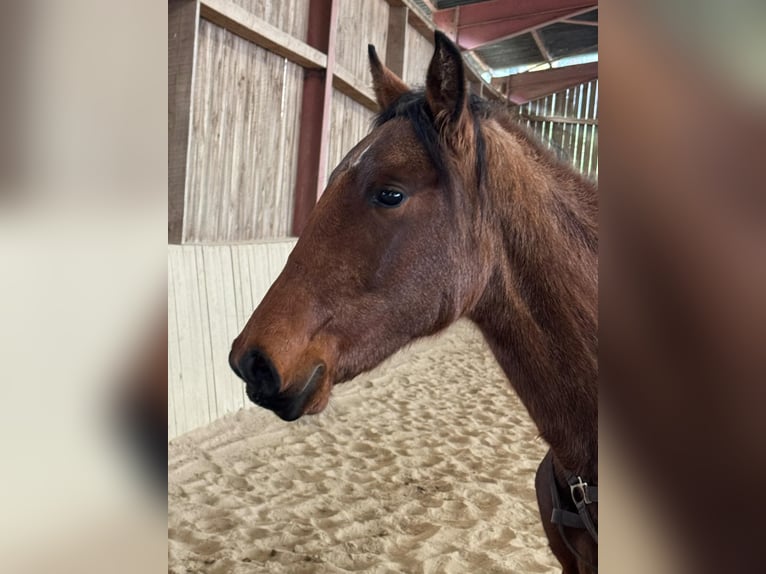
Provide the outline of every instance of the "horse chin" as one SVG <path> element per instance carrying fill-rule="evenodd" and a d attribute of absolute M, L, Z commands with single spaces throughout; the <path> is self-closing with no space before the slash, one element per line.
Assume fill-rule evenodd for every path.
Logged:
<path fill-rule="evenodd" d="M 305 406 L 303 414 L 308 415 L 312 415 L 321 413 L 326 408 L 329 403 L 332 385 L 325 378 L 319 385 L 317 389 Z"/>

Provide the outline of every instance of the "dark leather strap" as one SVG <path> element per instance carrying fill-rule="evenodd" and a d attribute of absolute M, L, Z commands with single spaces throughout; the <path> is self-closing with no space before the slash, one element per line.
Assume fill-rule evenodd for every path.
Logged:
<path fill-rule="evenodd" d="M 585 529 L 585 525 L 579 514 L 557 508 L 553 508 L 551 520 L 553 524 L 560 524 L 567 527 L 574 528 Z"/>
<path fill-rule="evenodd" d="M 547 461 L 552 478 L 551 485 L 552 510 L 551 522 L 556 524 L 562 539 L 569 550 L 575 557 L 597 573 L 597 567 L 584 558 L 571 544 L 565 534 L 564 527 L 586 529 L 598 545 L 597 529 L 586 506 L 598 500 L 597 487 L 586 484 L 582 479 L 565 470 L 572 501 L 577 509 L 577 513 L 563 509 L 559 492 L 558 481 L 556 477 L 553 460 L 553 454 L 549 450 L 543 462 Z"/>

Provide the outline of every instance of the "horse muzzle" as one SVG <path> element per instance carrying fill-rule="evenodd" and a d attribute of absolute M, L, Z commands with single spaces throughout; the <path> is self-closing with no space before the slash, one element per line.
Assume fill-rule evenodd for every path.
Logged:
<path fill-rule="evenodd" d="M 229 362 L 232 369 L 245 383 L 247 396 L 254 403 L 272 411 L 285 421 L 294 421 L 304 414 L 318 412 L 322 410 L 327 401 L 321 396 L 326 372 L 326 367 L 323 361 L 310 361 L 308 365 L 296 371 L 285 384 L 274 363 L 266 353 L 256 348 L 247 351 L 238 357 L 234 350 L 230 353 Z"/>

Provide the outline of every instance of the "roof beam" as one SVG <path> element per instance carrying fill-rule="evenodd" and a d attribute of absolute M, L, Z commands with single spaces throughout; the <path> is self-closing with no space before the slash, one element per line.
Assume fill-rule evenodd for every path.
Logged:
<path fill-rule="evenodd" d="M 571 18 L 594 9 L 598 6 L 597 0 L 518 0 L 511 2 L 504 0 L 487 0 L 489 1 L 443 10 L 439 10 L 433 13 L 434 22 L 444 31 L 453 37 L 462 48 L 472 50 L 488 44 L 515 36 L 552 23 Z"/>
<path fill-rule="evenodd" d="M 584 64 L 569 66 L 534 72 L 527 72 L 510 76 L 503 80 L 507 87 L 506 95 L 513 104 L 522 104 L 598 78 L 598 62 Z"/>
<path fill-rule="evenodd" d="M 552 63 L 552 58 L 542 39 L 539 34 L 538 30 L 532 30 L 531 34 L 537 46 L 545 60 L 548 64 L 550 68 Z"/>
<path fill-rule="evenodd" d="M 596 27 L 600 26 L 598 22 L 588 21 L 569 18 L 560 21 L 567 24 L 589 26 Z"/>

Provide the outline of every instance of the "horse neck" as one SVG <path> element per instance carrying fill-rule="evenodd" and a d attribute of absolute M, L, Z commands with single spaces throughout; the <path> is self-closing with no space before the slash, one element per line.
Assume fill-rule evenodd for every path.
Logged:
<path fill-rule="evenodd" d="M 597 471 L 597 256 L 595 188 L 572 171 L 558 163 L 543 150 L 524 141 L 524 136 L 510 139 L 507 133 L 502 145 L 489 135 L 488 164 L 502 167 L 490 171 L 486 190 L 493 208 L 481 224 L 494 252 L 491 274 L 483 294 L 470 316 L 482 331 L 503 370 L 560 463 L 572 471 L 595 480 Z M 494 163 L 509 157 L 518 158 L 512 166 Z"/>

